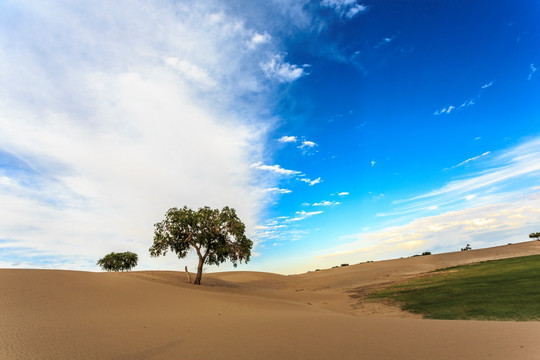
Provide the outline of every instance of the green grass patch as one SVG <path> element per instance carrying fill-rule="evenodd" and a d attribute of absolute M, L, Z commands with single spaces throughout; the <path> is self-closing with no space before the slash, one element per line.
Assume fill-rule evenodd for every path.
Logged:
<path fill-rule="evenodd" d="M 440 319 L 513 320 L 540 320 L 540 255 L 530 256 L 484 262 L 476 264 L 440 270 L 427 277 L 413 280 L 406 283 L 395 285 L 368 295 L 372 299 L 388 299 L 401 305 L 402 309 L 414 313 L 422 314 L 425 318 Z"/>

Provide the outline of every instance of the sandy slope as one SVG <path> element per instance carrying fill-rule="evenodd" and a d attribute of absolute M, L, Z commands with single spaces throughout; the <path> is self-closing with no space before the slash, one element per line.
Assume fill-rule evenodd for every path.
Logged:
<path fill-rule="evenodd" d="M 392 309 L 357 307 L 358 299 L 351 297 L 392 282 L 400 281 L 433 269 L 490 259 L 540 253 L 540 242 L 535 241 L 495 248 L 378 262 L 291 276 L 252 272 L 238 272 L 207 274 L 203 279 L 204 285 L 198 287 L 185 283 L 185 274 L 181 272 L 96 273 L 47 270 L 0 270 L 0 359 L 540 359 L 540 322 L 504 322 L 442 321 L 392 317 L 404 315 Z"/>

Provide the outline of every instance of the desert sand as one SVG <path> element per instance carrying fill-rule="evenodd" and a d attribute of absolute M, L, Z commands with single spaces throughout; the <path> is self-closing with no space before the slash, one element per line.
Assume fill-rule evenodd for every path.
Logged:
<path fill-rule="evenodd" d="M 540 322 L 462 321 L 425 320 L 388 305 L 367 303 L 361 299 L 369 291 L 414 277 L 435 269 L 487 260 L 535 254 L 540 254 L 540 241 L 533 241 L 493 248 L 367 263 L 291 276 L 256 272 L 233 272 L 204 274 L 202 286 L 187 285 L 185 272 L 157 271 L 138 271 L 122 273 L 99 273 L 72 271 L 0 269 L 0 359 L 313 359 L 540 359 Z"/>

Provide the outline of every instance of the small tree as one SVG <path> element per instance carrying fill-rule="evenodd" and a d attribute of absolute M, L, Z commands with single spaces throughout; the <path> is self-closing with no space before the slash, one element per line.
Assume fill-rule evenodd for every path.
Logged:
<path fill-rule="evenodd" d="M 118 253 L 112 252 L 97 261 L 97 265 L 99 265 L 103 270 L 116 272 L 121 271 L 128 271 L 137 265 L 138 259 L 137 254 L 127 251 L 129 252 Z"/>
<path fill-rule="evenodd" d="M 467 251 L 472 249 L 470 245 L 471 244 L 467 244 L 465 248 L 461 248 L 461 251 Z"/>
<path fill-rule="evenodd" d="M 529 234 L 529 238 L 539 240 L 540 242 L 540 232 L 535 232 L 537 233 L 533 233 Z"/>
<path fill-rule="evenodd" d="M 155 257 L 166 254 L 169 249 L 177 254 L 178 258 L 184 258 L 191 249 L 195 250 L 199 259 L 196 278 L 194 284 L 200 285 L 204 264 L 213 264 L 218 265 L 229 259 L 235 267 L 243 260 L 247 263 L 250 258 L 253 242 L 245 236 L 245 226 L 236 214 L 234 209 L 225 207 L 221 210 L 204 207 L 196 211 L 190 209 L 185 206 L 181 209 L 172 208 L 168 210 L 163 221 L 155 224 L 154 239 L 153 246 L 149 249 L 151 256 Z"/>

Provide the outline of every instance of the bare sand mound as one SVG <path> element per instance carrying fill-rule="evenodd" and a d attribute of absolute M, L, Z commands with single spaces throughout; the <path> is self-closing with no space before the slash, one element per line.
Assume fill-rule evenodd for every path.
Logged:
<path fill-rule="evenodd" d="M 540 253 L 540 242 L 530 242 L 503 247 L 372 263 L 291 276 L 251 272 L 205 274 L 202 287 L 185 284 L 185 273 L 165 271 L 118 273 L 97 273 L 45 270 L 0 270 L 0 359 L 540 359 L 540 322 L 501 322 L 445 321 L 369 316 L 352 307 L 356 301 L 350 295 L 438 268 L 491 259 Z"/>

